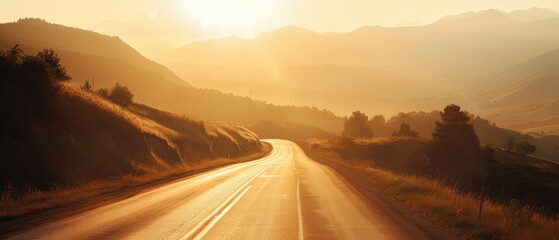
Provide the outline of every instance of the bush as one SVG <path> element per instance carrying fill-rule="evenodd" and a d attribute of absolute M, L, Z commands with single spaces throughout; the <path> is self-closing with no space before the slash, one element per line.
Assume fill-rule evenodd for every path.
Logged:
<path fill-rule="evenodd" d="M 128 87 L 120 85 L 121 84 L 116 83 L 114 87 L 112 88 L 110 93 L 109 100 L 113 101 L 115 103 L 125 107 L 129 106 L 132 102 L 133 98 L 133 94 L 132 93 L 128 88 Z"/>
<path fill-rule="evenodd" d="M 536 147 L 528 142 L 526 141 L 522 141 L 517 143 L 516 143 L 512 146 L 512 150 L 513 152 L 526 155 L 526 154 L 530 154 L 535 152 L 536 151 Z"/>
<path fill-rule="evenodd" d="M 123 86 L 118 83 L 116 83 L 114 87 L 110 90 L 109 90 L 105 88 L 101 88 L 96 91 L 97 92 L 95 93 L 104 98 L 124 107 L 128 107 L 129 105 L 133 103 L 133 96 L 134 96 L 130 90 L 125 86 Z"/>
<path fill-rule="evenodd" d="M 347 137 L 366 138 L 372 137 L 373 133 L 369 124 L 368 123 L 368 116 L 363 113 L 359 111 L 354 111 L 350 117 L 346 117 L 344 123 L 344 129 L 342 135 Z"/>
<path fill-rule="evenodd" d="M 392 135 L 394 137 L 408 137 L 417 138 L 419 137 L 419 133 L 417 131 L 413 130 L 409 124 L 403 123 L 402 123 L 400 127 L 399 131 L 394 131 Z"/>

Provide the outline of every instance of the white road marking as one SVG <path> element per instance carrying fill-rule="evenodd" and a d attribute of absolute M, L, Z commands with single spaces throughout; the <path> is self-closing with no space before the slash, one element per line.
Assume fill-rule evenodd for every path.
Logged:
<path fill-rule="evenodd" d="M 198 234 L 194 237 L 195 240 L 199 240 L 206 235 L 221 218 L 238 202 L 252 186 L 253 185 L 249 185 L 241 194 L 237 196 L 233 202 L 232 202 L 218 215 Z"/>
<path fill-rule="evenodd" d="M 303 228 L 302 212 L 301 208 L 300 191 L 299 177 L 296 171 L 297 183 L 297 202 L 298 220 L 298 232 L 299 240 L 303 240 L 304 239 Z"/>
<path fill-rule="evenodd" d="M 235 203 L 241 198 L 234 198 L 244 189 L 240 196 L 244 195 L 249 188 L 245 189 L 248 185 L 265 172 L 270 166 L 269 165 L 261 171 L 253 177 L 243 185 L 230 196 L 210 214 L 200 222 L 192 229 L 183 236 L 180 240 L 192 239 L 193 235 L 196 233 L 205 225 L 224 209 L 233 205 L 228 205 L 232 199 L 236 199 Z M 212 228 L 206 229 L 207 227 L 201 231 L 208 231 Z"/>

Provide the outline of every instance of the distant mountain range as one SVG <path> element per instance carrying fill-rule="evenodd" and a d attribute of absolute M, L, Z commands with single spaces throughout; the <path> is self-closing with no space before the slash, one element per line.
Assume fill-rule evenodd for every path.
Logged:
<path fill-rule="evenodd" d="M 517 20 L 526 21 L 536 21 L 550 19 L 559 17 L 559 13 L 551 9 L 534 7 L 529 9 L 523 10 L 517 10 L 509 12 L 506 12 L 498 10 L 494 10 L 504 15 Z M 450 15 L 445 17 L 444 19 L 462 19 L 475 17 L 482 14 L 487 11 L 471 11 L 465 13 L 454 15 Z"/>
<path fill-rule="evenodd" d="M 273 32 L 262 34 L 254 39 L 224 38 L 195 43 L 165 53 L 155 58 L 175 70 L 178 75 L 199 86 L 210 87 L 245 96 L 253 95 L 265 100 L 280 104 L 306 104 L 329 109 L 340 115 L 348 114 L 357 108 L 369 113 L 390 115 L 403 111 L 439 109 L 451 102 L 459 104 L 470 111 L 489 115 L 507 108 L 513 108 L 520 102 L 535 100 L 546 100 L 555 94 L 546 90 L 555 83 L 551 74 L 557 74 L 555 56 L 559 47 L 559 13 L 549 9 L 534 8 L 526 10 L 507 12 L 497 10 L 487 10 L 450 16 L 424 26 L 391 28 L 371 26 L 363 27 L 351 32 L 322 34 L 298 27 L 286 27 Z M 525 90 L 517 91 L 520 86 Z M 539 88 L 543 95 L 538 95 Z"/>

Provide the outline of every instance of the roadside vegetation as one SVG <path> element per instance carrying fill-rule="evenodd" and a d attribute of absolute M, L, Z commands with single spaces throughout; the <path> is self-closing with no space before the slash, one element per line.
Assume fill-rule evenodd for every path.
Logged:
<path fill-rule="evenodd" d="M 16 45 L 13 49 L 0 51 L 0 107 L 2 111 L 0 145 L 0 217 L 15 216 L 41 209 L 77 201 L 194 170 L 257 158 L 267 153 L 268 147 L 260 142 L 256 135 L 245 128 L 229 124 L 204 122 L 180 115 L 156 109 L 134 102 L 132 92 L 125 86 L 117 84 L 110 90 L 95 92 L 87 82 L 80 86 L 65 82 L 70 79 L 54 50 L 44 50 L 35 55 L 25 55 Z"/>
<path fill-rule="evenodd" d="M 440 113 L 442 121 L 437 122 L 431 139 L 420 138 L 411 124 L 400 124 L 400 129 L 393 132 L 392 137 L 361 138 L 345 137 L 332 139 L 312 139 L 308 141 L 311 156 L 318 159 L 327 159 L 362 171 L 366 171 L 372 182 L 386 192 L 407 203 L 411 208 L 442 225 L 455 229 L 467 238 L 480 239 L 559 239 L 559 222 L 556 218 L 558 214 L 559 187 L 556 182 L 559 177 L 559 165 L 522 154 L 490 146 L 480 145 L 474 126 L 470 122 L 470 116 L 455 105 L 449 105 Z M 492 173 L 486 183 L 486 201 L 484 205 L 482 219 L 478 221 L 479 195 L 483 180 L 477 175 L 482 166 Z M 367 119 L 361 119 L 360 127 L 363 121 L 372 121 Z"/>

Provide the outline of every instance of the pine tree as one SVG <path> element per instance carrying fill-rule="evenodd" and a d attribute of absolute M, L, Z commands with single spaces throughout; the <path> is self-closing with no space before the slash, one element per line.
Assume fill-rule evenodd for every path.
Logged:
<path fill-rule="evenodd" d="M 479 159 L 480 149 L 479 141 L 473 125 L 469 123 L 470 118 L 467 113 L 463 112 L 458 105 L 451 104 L 444 108 L 444 112 L 441 112 L 442 122 L 436 122 L 435 131 L 432 136 L 432 153 L 435 167 L 444 172 L 453 174 L 459 171 L 466 171 L 467 168 L 476 164 Z"/>
<path fill-rule="evenodd" d="M 91 84 L 90 85 L 89 80 L 86 80 L 84 84 L 81 87 L 81 89 L 87 92 L 92 92 L 93 90 Z"/>

